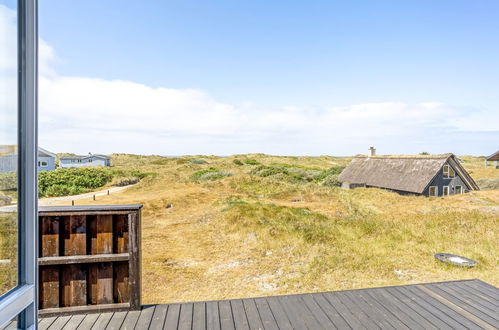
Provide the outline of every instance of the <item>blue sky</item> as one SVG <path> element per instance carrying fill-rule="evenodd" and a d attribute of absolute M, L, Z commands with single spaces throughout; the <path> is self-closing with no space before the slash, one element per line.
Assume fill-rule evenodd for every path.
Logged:
<path fill-rule="evenodd" d="M 374 143 L 382 153 L 452 152 L 470 154 L 490 154 L 498 149 L 499 130 L 491 123 L 499 121 L 499 1 L 210 1 L 40 0 L 40 36 L 46 46 L 40 87 L 41 113 L 41 143 L 57 152 L 124 152 L 166 154 L 226 154 L 252 152 L 279 154 L 353 154 L 363 152 Z M 124 118 L 116 124 L 104 126 L 117 116 Z"/>

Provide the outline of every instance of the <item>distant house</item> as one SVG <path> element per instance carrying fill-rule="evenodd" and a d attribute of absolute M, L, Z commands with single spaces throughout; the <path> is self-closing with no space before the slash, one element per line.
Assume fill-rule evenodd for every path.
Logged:
<path fill-rule="evenodd" d="M 17 152 L 17 146 L 13 145 L 4 145 L 0 147 L 0 173 L 11 172 L 17 170 L 18 159 Z M 37 167 L 38 171 L 53 170 L 55 169 L 55 161 L 56 155 L 42 148 L 38 148 L 38 162 Z"/>
<path fill-rule="evenodd" d="M 53 170 L 55 169 L 55 165 L 56 155 L 44 149 L 39 147 L 38 152 L 38 162 L 37 166 L 39 171 Z"/>
<path fill-rule="evenodd" d="M 462 166 L 454 154 L 405 156 L 378 156 L 371 150 L 369 156 L 356 156 L 343 171 L 338 178 L 344 188 L 367 187 L 374 187 L 387 189 L 404 194 L 409 194 L 429 196 L 442 196 L 460 194 L 470 191 L 480 189 L 476 183 Z"/>
<path fill-rule="evenodd" d="M 488 161 L 494 161 L 494 168 L 498 168 L 499 156 L 499 151 L 498 151 L 493 154 L 487 157 L 486 156 L 485 163 L 485 167 L 487 167 L 488 163 Z"/>
<path fill-rule="evenodd" d="M 88 167 L 107 166 L 111 166 L 111 158 L 104 155 L 94 154 L 89 153 L 88 155 L 80 156 L 82 155 L 66 156 L 60 157 L 59 164 L 60 168 L 81 167 Z"/>

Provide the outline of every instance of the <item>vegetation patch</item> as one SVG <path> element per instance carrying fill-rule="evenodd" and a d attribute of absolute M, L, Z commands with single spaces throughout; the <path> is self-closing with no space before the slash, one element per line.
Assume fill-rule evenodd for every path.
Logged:
<path fill-rule="evenodd" d="M 208 162 L 206 160 L 202 159 L 190 159 L 189 162 L 193 164 L 204 165 L 204 164 L 208 164 Z"/>
<path fill-rule="evenodd" d="M 232 176 L 233 174 L 232 172 L 224 171 L 220 171 L 219 169 L 213 168 L 209 168 L 211 169 L 196 171 L 191 177 L 192 180 L 197 181 L 211 181 L 221 179 L 225 177 Z"/>
<path fill-rule="evenodd" d="M 242 161 L 238 159 L 234 159 L 233 161 L 233 165 L 234 164 L 238 166 L 240 166 L 244 165 Z"/>
<path fill-rule="evenodd" d="M 17 173 L 13 171 L 13 172 L 0 173 L 0 191 L 17 190 Z"/>
<path fill-rule="evenodd" d="M 149 174 L 135 170 L 129 170 L 102 168 L 60 168 L 52 171 L 44 171 L 40 172 L 38 181 L 40 197 L 50 197 L 74 195 L 84 193 L 102 187 L 111 182 L 115 179 L 115 185 L 124 185 L 128 182 L 137 182 Z"/>
<path fill-rule="evenodd" d="M 477 179 L 476 181 L 481 190 L 494 190 L 499 189 L 499 178 L 484 178 L 482 179 Z"/>
<path fill-rule="evenodd" d="M 272 177 L 294 183 L 302 183 L 311 182 L 322 183 L 327 186 L 336 186 L 340 185 L 337 178 L 343 169 L 343 167 L 334 167 L 327 170 L 323 170 L 315 168 L 278 163 L 273 163 L 269 166 L 261 165 L 251 171 L 250 174 L 262 177 Z"/>
<path fill-rule="evenodd" d="M 248 158 L 244 160 L 244 163 L 248 165 L 260 165 L 261 163 L 256 160 L 251 158 Z"/>

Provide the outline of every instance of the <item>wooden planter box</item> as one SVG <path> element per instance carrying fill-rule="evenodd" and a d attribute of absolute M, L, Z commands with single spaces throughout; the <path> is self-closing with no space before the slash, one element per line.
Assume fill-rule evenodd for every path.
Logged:
<path fill-rule="evenodd" d="M 114 310 L 140 310 L 140 255 L 141 219 L 140 212 L 142 205 L 107 205 L 98 206 L 39 207 L 39 216 L 39 307 L 41 315 L 52 315 L 66 313 Z"/>

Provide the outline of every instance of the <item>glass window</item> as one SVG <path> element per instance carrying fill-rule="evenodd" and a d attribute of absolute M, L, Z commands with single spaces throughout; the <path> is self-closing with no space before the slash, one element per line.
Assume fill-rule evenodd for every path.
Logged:
<path fill-rule="evenodd" d="M 449 186 L 444 186 L 443 189 L 443 194 L 444 196 L 448 196 L 449 194 Z"/>
<path fill-rule="evenodd" d="M 455 194 L 462 194 L 463 192 L 462 186 L 458 185 L 456 186 L 455 187 Z"/>
<path fill-rule="evenodd" d="M 430 186 L 429 189 L 429 196 L 432 197 L 438 196 L 438 187 L 436 186 Z"/>
<path fill-rule="evenodd" d="M 18 239 L 17 196 L 18 181 L 17 176 L 18 152 L 17 144 L 18 124 L 17 112 L 18 106 L 17 45 L 17 10 L 15 2 L 7 1 L 0 1 L 0 296 L 17 285 L 17 243 Z"/>
<path fill-rule="evenodd" d="M 451 166 L 446 164 L 446 165 L 443 166 L 443 174 L 444 178 L 451 178 L 455 177 L 455 172 Z"/>

